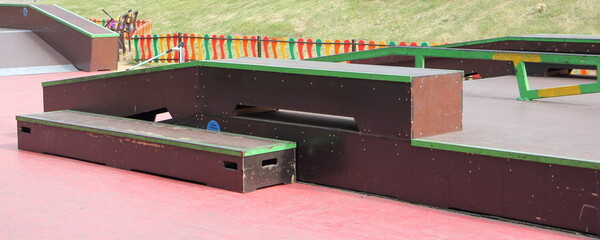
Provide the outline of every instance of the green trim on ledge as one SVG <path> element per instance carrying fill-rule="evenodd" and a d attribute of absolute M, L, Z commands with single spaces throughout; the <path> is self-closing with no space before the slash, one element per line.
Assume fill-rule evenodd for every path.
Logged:
<path fill-rule="evenodd" d="M 211 61 L 196 61 L 192 62 L 182 63 L 127 71 L 117 72 L 99 75 L 45 82 L 41 83 L 43 87 L 49 87 L 59 85 L 96 80 L 113 78 L 117 77 L 134 75 L 185 68 L 196 67 L 209 67 L 246 70 L 296 74 L 300 74 L 322 76 L 351 78 L 401 82 L 411 82 L 412 77 L 406 76 L 380 74 L 364 73 L 344 72 L 338 71 L 318 70 L 306 68 L 297 68 L 270 66 L 264 66 L 257 64 L 242 64 L 225 62 Z"/>
<path fill-rule="evenodd" d="M 67 22 L 64 22 L 67 25 L 79 31 L 84 34 L 93 38 L 100 38 L 113 37 L 117 37 L 121 36 L 117 33 L 107 28 L 103 27 L 100 28 L 105 29 L 108 33 L 102 34 L 94 34 L 90 33 L 83 29 L 82 29 L 75 25 Z M 97 24 L 86 18 L 82 17 L 77 14 L 72 12 L 56 4 L 52 4 L 55 6 L 67 12 L 77 16 L 82 19 L 90 23 L 97 25 Z M 60 19 L 55 19 L 55 20 L 63 22 L 64 20 Z M 55 15 L 50 16 L 51 17 Z"/>
<path fill-rule="evenodd" d="M 156 72 L 176 69 L 185 68 L 195 67 L 200 65 L 200 61 L 191 62 L 161 66 L 146 68 L 128 71 L 123 71 L 91 76 L 76 78 L 61 80 L 42 82 L 42 86 L 45 87 L 81 82 L 118 77 L 123 76 L 137 75 L 139 74 Z"/>
<path fill-rule="evenodd" d="M 0 3 L 0 7 L 29 7 L 32 5 L 28 4 L 16 4 L 4 3 Z"/>
<path fill-rule="evenodd" d="M 17 121 L 32 123 L 56 127 L 71 129 L 81 131 L 92 132 L 107 135 L 134 139 L 149 142 L 204 151 L 235 156 L 245 157 L 285 150 L 296 148 L 296 143 L 274 139 L 270 139 L 224 132 L 218 134 L 271 141 L 276 143 L 259 147 L 245 149 L 218 145 L 194 141 L 189 141 L 161 136 L 150 136 L 145 134 L 121 132 L 114 130 L 109 130 L 77 125 L 55 121 L 51 121 L 35 117 L 46 113 L 16 116 Z M 142 123 L 146 124 L 150 123 L 145 121 L 98 114 L 67 110 L 57 111 L 58 112 L 70 112 L 97 116 Z M 176 126 L 175 127 L 197 131 L 210 132 L 207 130 L 182 126 Z M 174 127 L 174 125 L 159 123 L 151 123 L 154 125 L 160 125 Z"/>
<path fill-rule="evenodd" d="M 319 57 L 307 59 L 305 60 L 309 61 L 335 62 L 340 62 L 356 60 L 371 58 L 399 55 L 392 49 L 396 47 L 387 47 L 389 48 L 384 48 L 369 50 L 338 54 Z"/>
<path fill-rule="evenodd" d="M 547 164 L 551 164 L 598 170 L 600 170 L 600 162 L 596 162 L 583 159 L 567 158 L 523 152 L 514 151 L 499 149 L 475 146 L 451 143 L 441 142 L 422 139 L 414 139 L 410 142 L 412 146 L 435 149 L 473 154 L 519 160 L 535 162 Z"/>
<path fill-rule="evenodd" d="M 221 62 L 215 61 L 202 61 L 200 66 L 207 67 L 211 67 L 231 69 L 248 70 L 254 71 L 271 72 L 293 74 L 311 75 L 315 76 L 336 77 L 345 78 L 364 79 L 385 81 L 402 82 L 410 83 L 413 77 L 407 76 L 380 74 L 353 72 L 326 70 L 322 70 L 307 68 L 302 68 L 284 67 L 242 63 Z M 290 62 L 295 60 L 286 60 Z"/>

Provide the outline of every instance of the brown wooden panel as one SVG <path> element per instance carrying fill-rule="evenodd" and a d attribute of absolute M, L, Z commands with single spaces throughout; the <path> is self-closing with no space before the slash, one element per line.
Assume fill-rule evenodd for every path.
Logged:
<path fill-rule="evenodd" d="M 212 115 L 230 116 L 237 105 L 243 105 L 300 111 L 309 113 L 326 114 L 354 118 L 361 133 L 410 139 L 410 117 L 411 112 L 410 89 L 409 83 L 326 77 L 300 75 L 238 70 L 228 70 L 202 67 L 200 71 L 202 75 L 201 80 L 201 94 L 203 102 L 200 106 L 200 112 Z M 385 118 L 377 117 L 383 115 L 387 116 Z"/>
<path fill-rule="evenodd" d="M 478 155 L 424 148 L 412 147 L 414 161 L 409 165 L 402 165 L 401 168 L 409 168 L 414 175 L 411 179 L 416 189 L 398 195 L 399 199 L 419 203 L 423 203 L 440 207 L 456 209 L 496 216 L 590 233 L 598 234 L 600 229 L 598 222 L 599 215 L 597 210 L 600 206 L 598 185 L 600 181 L 596 170 L 540 163 L 511 159 Z"/>
<path fill-rule="evenodd" d="M 446 133 L 459 131 L 462 130 L 462 74 L 457 73 L 452 77 L 446 77 L 432 76 L 415 78 L 411 84 L 412 102 L 412 138 L 418 138 Z"/>
<path fill-rule="evenodd" d="M 174 119 L 185 118 L 196 113 L 200 97 L 198 89 L 199 85 L 196 74 L 197 68 L 191 67 L 177 70 L 155 72 L 151 73 L 104 78 L 91 81 L 78 82 L 44 87 L 44 111 L 67 110 L 73 110 L 118 116 L 128 116 L 166 108 Z"/>

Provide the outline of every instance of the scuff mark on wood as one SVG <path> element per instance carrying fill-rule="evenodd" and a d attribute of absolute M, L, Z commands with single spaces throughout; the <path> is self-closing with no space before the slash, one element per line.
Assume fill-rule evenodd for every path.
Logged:
<path fill-rule="evenodd" d="M 142 145 L 145 146 L 149 146 L 159 148 L 164 148 L 164 145 L 156 143 L 147 142 L 133 139 L 127 139 L 129 138 L 123 140 L 129 142 L 136 144 Z"/>

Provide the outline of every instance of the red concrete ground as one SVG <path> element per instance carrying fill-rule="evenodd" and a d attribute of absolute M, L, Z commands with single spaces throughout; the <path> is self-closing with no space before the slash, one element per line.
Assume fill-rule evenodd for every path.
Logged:
<path fill-rule="evenodd" d="M 0 198 L 0 239 L 581 239 L 581 236 L 448 212 L 409 204 L 393 200 L 298 183 L 290 185 L 271 187 L 247 194 L 241 194 L 144 174 L 116 169 L 69 159 L 17 150 L 15 114 L 42 112 L 42 81 L 86 75 L 90 73 L 61 73 L 54 74 L 0 78 Z"/>

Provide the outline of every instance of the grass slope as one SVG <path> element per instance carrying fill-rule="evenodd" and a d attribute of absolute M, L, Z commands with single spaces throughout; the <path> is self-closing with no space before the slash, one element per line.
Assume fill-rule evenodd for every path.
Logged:
<path fill-rule="evenodd" d="M 130 9 L 139 9 L 141 19 L 149 19 L 153 21 L 154 33 L 191 33 L 227 35 L 255 35 L 281 37 L 303 37 L 337 39 L 349 39 L 353 38 L 368 40 L 401 41 L 455 42 L 504 36 L 541 33 L 560 34 L 587 34 L 600 35 L 600 0 L 521 0 L 501 1 L 479 0 L 429 0 L 425 1 L 403 0 L 328 0 L 284 0 L 276 1 L 208 0 L 197 1 L 189 0 L 170 1 L 144 0 L 121 0 L 117 1 L 99 0 L 88 1 L 74 0 L 43 0 L 38 3 L 48 3 L 57 4 L 85 17 L 96 18 L 106 18 L 101 9 L 107 10 L 113 17 Z"/>

